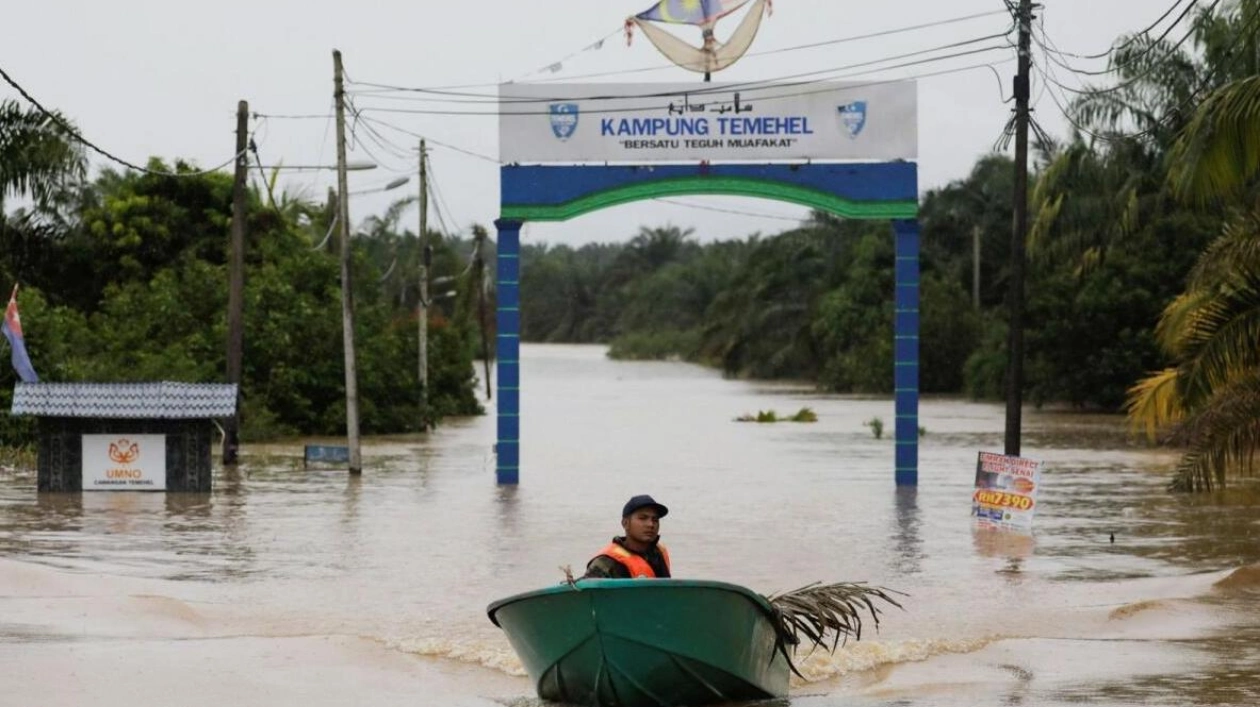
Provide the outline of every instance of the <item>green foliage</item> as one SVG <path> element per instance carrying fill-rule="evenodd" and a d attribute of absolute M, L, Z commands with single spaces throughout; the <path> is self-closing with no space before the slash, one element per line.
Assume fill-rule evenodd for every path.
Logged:
<path fill-rule="evenodd" d="M 734 421 L 741 422 L 772 423 L 783 422 L 812 423 L 818 420 L 817 414 L 810 408 L 804 407 L 794 414 L 789 416 L 782 416 L 773 410 L 759 411 L 756 415 L 746 414 L 737 417 Z"/>
<path fill-rule="evenodd" d="M 23 283 L 20 299 L 28 350 L 43 381 L 222 381 L 226 365 L 227 243 L 231 209 L 231 178 L 220 173 L 176 178 L 107 171 L 92 183 L 69 188 L 58 200 L 67 205 L 62 221 L 29 219 L 23 215 L 0 219 L 0 244 L 13 247 L 0 251 L 0 272 Z M 281 194 L 274 211 L 254 194 L 248 202 L 241 436 L 247 440 L 293 435 L 338 434 L 345 426 L 340 267 L 336 252 L 312 250 L 328 228 L 332 209 Z M 430 396 L 427 410 L 420 401 L 415 287 L 419 249 L 413 234 L 394 232 L 392 223 L 374 223 L 373 233 L 355 239 L 352 262 L 361 429 L 366 434 L 417 431 L 432 426 L 443 416 L 481 414 L 472 359 L 478 343 L 477 302 L 484 290 L 468 276 L 469 243 L 430 234 L 435 245 L 434 276 L 453 275 L 459 298 L 438 301 L 430 311 Z M 31 420 L 4 418 L 0 430 L 6 445 L 31 440 Z M 12 370 L 0 369 L 0 396 L 11 396 Z M 173 169 L 188 172 L 193 168 L 178 162 Z M 381 275 L 402 260 L 389 279 Z M 170 169 L 154 160 L 151 167 Z"/>
<path fill-rule="evenodd" d="M 884 423 L 881 417 L 876 416 L 863 423 L 863 426 L 870 428 L 871 432 L 875 439 L 881 439 L 884 429 Z"/>
<path fill-rule="evenodd" d="M 25 107 L 13 99 L 0 100 L 0 213 L 4 212 L 3 205 L 7 196 L 30 196 L 40 209 L 48 209 L 68 185 L 82 178 L 86 170 L 87 162 L 81 146 L 54 120 L 38 109 Z M 69 124 L 58 113 L 57 118 L 64 124 Z"/>
<path fill-rule="evenodd" d="M 1007 351 L 1007 343 L 1009 331 L 1005 321 L 1000 321 L 990 317 L 982 328 L 982 333 L 979 345 L 967 359 L 964 365 L 964 392 L 974 400 L 996 400 L 1004 397 L 1006 371 L 1008 362 Z"/>

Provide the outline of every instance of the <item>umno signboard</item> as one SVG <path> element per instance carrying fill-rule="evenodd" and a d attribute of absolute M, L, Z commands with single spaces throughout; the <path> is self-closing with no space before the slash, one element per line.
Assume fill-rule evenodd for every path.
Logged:
<path fill-rule="evenodd" d="M 166 435 L 109 435 L 91 434 L 82 436 L 83 491 L 166 490 Z"/>

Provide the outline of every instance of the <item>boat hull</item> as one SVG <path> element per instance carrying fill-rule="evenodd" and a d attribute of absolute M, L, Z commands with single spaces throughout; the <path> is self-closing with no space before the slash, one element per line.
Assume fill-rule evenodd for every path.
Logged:
<path fill-rule="evenodd" d="M 742 587 L 725 583 L 688 580 L 582 580 L 574 587 L 566 584 L 504 599 L 489 606 L 490 619 L 503 628 L 543 699 L 599 707 L 671 707 L 783 697 L 787 694 L 789 669 L 785 658 L 775 650 L 776 636 L 770 606 L 762 597 Z"/>

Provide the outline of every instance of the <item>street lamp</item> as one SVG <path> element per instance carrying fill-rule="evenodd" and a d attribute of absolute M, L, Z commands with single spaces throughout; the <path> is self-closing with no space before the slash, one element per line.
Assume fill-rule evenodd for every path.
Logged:
<path fill-rule="evenodd" d="M 412 177 L 409 176 L 402 176 L 391 181 L 382 187 L 361 190 L 349 192 L 350 196 L 384 192 L 396 189 L 408 183 Z"/>
<path fill-rule="evenodd" d="M 245 184 L 248 167 L 248 158 L 237 159 L 233 193 L 233 213 L 230 237 L 227 369 L 227 383 L 238 385 L 238 399 L 242 375 L 244 326 L 244 258 L 246 198 Z M 224 464 L 236 464 L 238 459 L 241 413 L 239 402 L 224 434 L 222 454 Z M 281 165 L 259 166 L 263 169 L 293 171 L 338 170 L 337 165 Z M 245 131 L 243 117 L 247 112 L 247 105 L 243 100 L 238 106 L 238 155 L 245 155 Z M 365 171 L 377 169 L 376 163 L 364 161 L 346 163 L 346 170 Z"/>

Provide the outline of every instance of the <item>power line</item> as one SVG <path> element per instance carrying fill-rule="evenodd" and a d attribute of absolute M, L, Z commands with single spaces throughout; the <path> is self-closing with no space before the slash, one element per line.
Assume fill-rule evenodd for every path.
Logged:
<path fill-rule="evenodd" d="M 435 177 L 432 163 L 428 161 L 428 185 L 430 192 L 434 195 L 435 207 L 437 211 L 439 219 L 448 236 L 452 233 L 447 226 L 445 220 L 442 216 L 443 212 L 450 216 L 452 221 L 457 223 L 454 214 L 449 208 L 446 202 Z M 441 208 L 436 208 L 440 205 Z"/>
<path fill-rule="evenodd" d="M 403 134 L 420 139 L 425 139 L 429 142 L 439 146 L 465 155 L 496 164 L 500 164 L 499 159 L 437 140 L 429 136 L 406 129 L 380 119 L 363 116 L 361 120 L 392 129 Z"/>
<path fill-rule="evenodd" d="M 1049 93 L 1064 117 L 1075 129 L 1084 134 L 1105 142 L 1117 142 L 1145 137 L 1153 134 L 1158 126 L 1154 125 L 1138 132 L 1109 134 L 1101 133 L 1085 127 L 1078 122 L 1070 110 L 1051 89 Z M 1184 111 L 1192 106 L 1203 92 L 1218 78 L 1225 66 L 1223 62 L 1208 72 L 1182 103 L 1176 107 L 1176 111 Z M 1260 13 L 1250 20 L 1247 26 L 1242 28 L 1238 34 L 1239 39 L 1225 51 L 1227 57 L 1232 54 L 1235 67 L 1242 54 L 1235 54 L 1235 50 L 1242 44 L 1250 33 L 1260 28 Z M 1052 66 L 1046 65 L 1053 77 L 1046 74 L 1045 70 L 1040 67 L 1036 67 L 1044 79 L 1063 89 L 1069 90 L 1058 79 Z M 1164 118 L 1156 118 L 1157 124 Z"/>
<path fill-rule="evenodd" d="M 819 42 L 750 53 L 745 57 L 756 57 L 807 49 L 823 47 L 950 25 L 991 16 L 1007 14 L 1002 10 L 992 11 L 948 18 L 943 20 L 907 26 L 865 34 L 838 38 Z M 422 87 L 405 87 L 396 85 L 362 82 L 357 85 L 374 87 L 384 92 L 414 92 L 479 88 L 497 88 L 503 82 Z M 543 80 L 534 83 L 540 83 L 636 74 L 668 70 L 678 68 L 674 63 L 639 68 L 582 74 Z M 374 92 L 358 91 L 358 95 L 366 95 Z M 571 57 L 567 57 L 556 63 L 561 63 Z M 613 35 L 610 35 L 601 41 L 605 41 Z M 587 47 L 594 46 L 597 42 Z"/>
<path fill-rule="evenodd" d="M 4 71 L 0 67 L 0 77 L 46 117 L 54 123 L 70 137 L 81 144 L 109 160 L 133 170 L 150 175 L 172 177 L 195 177 L 210 174 L 236 162 L 241 156 L 246 154 L 248 150 L 243 150 L 214 168 L 201 171 L 179 172 L 169 172 L 145 168 L 118 157 L 91 142 L 53 111 L 47 109 Z"/>
<path fill-rule="evenodd" d="M 427 115 L 458 115 L 495 117 L 506 116 L 549 115 L 548 111 L 502 111 L 443 109 L 411 109 L 365 106 L 361 110 L 367 112 Z M 928 64 L 940 61 L 991 52 L 1009 50 L 1008 46 L 989 46 L 930 59 L 914 61 L 851 74 L 860 75 Z M 838 88 L 853 89 L 899 82 L 930 76 L 936 76 L 990 65 L 993 61 L 951 70 L 917 75 L 897 79 L 846 85 Z M 756 100 L 769 101 L 826 93 L 836 90 L 835 85 L 819 89 L 772 95 L 758 95 Z M 663 110 L 668 106 L 658 104 L 633 107 L 597 109 L 592 111 L 598 114 L 613 114 L 636 113 Z M 831 79 L 815 79 L 791 84 L 769 84 L 762 87 L 765 91 L 779 88 L 787 89 L 828 83 Z M 827 70 L 832 72 L 878 62 L 867 63 Z M 737 88 L 732 86 L 724 89 L 728 91 Z M 839 76 L 832 79 L 846 77 Z"/>
<path fill-rule="evenodd" d="M 926 78 L 933 78 L 983 69 L 994 71 L 996 67 L 1012 62 L 1013 57 L 1009 57 L 995 62 L 983 62 L 931 72 L 916 73 L 905 77 L 843 84 L 845 89 L 857 89 L 903 82 Z M 463 111 L 407 110 L 403 108 L 388 108 L 373 106 L 359 108 L 363 112 L 406 113 L 410 115 L 457 115 L 495 117 L 508 116 L 549 115 L 545 112 Z M 923 60 L 847 74 L 833 78 L 847 78 L 888 71 L 892 69 L 920 66 L 941 60 L 1008 49 L 1010 47 L 988 47 L 927 60 Z M 761 96 L 760 100 L 779 100 L 804 96 L 812 96 L 833 91 L 836 87 L 826 87 L 813 90 L 772 96 Z M 624 108 L 611 108 L 599 112 L 613 113 L 640 112 L 659 110 L 662 106 L 654 107 Z M 375 124 L 384 126 L 419 137 L 424 136 L 415 132 L 402 129 L 378 118 L 363 116 L 363 120 L 373 120 Z M 476 158 L 498 162 L 492 158 L 475 152 L 450 145 L 443 145 L 439 141 L 438 144 Z M 790 84 L 781 84 L 780 88 L 788 88 L 796 86 L 814 86 L 826 83 L 831 79 L 815 79 L 817 80 Z M 268 113 L 259 114 L 268 117 L 287 117 Z"/>
<path fill-rule="evenodd" d="M 879 64 L 977 44 L 996 39 L 1008 38 L 1013 26 L 1003 32 L 981 36 L 924 49 L 836 67 L 774 77 L 761 80 L 715 85 L 698 84 L 695 89 L 659 91 L 635 94 L 600 94 L 588 96 L 565 96 L 562 100 L 597 101 L 640 99 L 665 99 L 728 92 L 734 90 L 750 90 L 760 88 L 772 88 L 784 82 L 874 66 Z M 402 89 L 409 92 L 428 94 L 444 98 L 412 98 L 411 100 L 457 104 L 532 104 L 553 102 L 561 97 L 545 98 L 504 97 L 494 94 L 428 89 Z M 984 48 L 911 62 L 882 69 L 901 68 L 983 52 L 1007 48 L 1003 46 Z M 829 79 L 816 79 L 798 82 L 798 84 L 820 83 Z"/>
<path fill-rule="evenodd" d="M 1102 88 L 1095 88 L 1078 89 L 1068 86 L 1054 79 L 1054 83 L 1062 89 L 1080 95 L 1101 95 L 1111 93 L 1125 89 L 1148 77 L 1160 67 L 1163 61 L 1176 54 L 1181 48 L 1194 34 L 1198 27 L 1192 26 L 1180 40 L 1170 48 L 1160 61 L 1153 62 L 1147 70 L 1113 86 Z M 1213 4 L 1203 12 L 1209 16 L 1223 0 L 1214 0 Z"/>
<path fill-rule="evenodd" d="M 1101 76 L 1122 71 L 1125 67 L 1136 64 L 1149 55 L 1168 37 L 1177 26 L 1181 24 L 1197 4 L 1198 0 L 1192 0 L 1178 17 L 1159 37 L 1147 44 L 1146 48 L 1137 56 L 1133 57 L 1124 66 L 1110 66 L 1106 69 L 1096 71 L 1079 69 L 1071 65 L 1063 59 L 1056 59 L 1053 54 L 1059 54 L 1056 46 L 1053 50 L 1040 39 L 1034 38 L 1042 49 L 1047 52 L 1047 57 L 1059 65 L 1079 75 L 1088 76 Z M 1042 20 L 1042 34 L 1045 35 L 1044 20 L 1044 14 Z M 1133 43 L 1136 39 L 1126 42 L 1125 47 Z M 1116 53 L 1123 50 L 1117 48 Z"/>
<path fill-rule="evenodd" d="M 1090 60 L 1094 60 L 1106 58 L 1115 52 L 1122 51 L 1142 37 L 1147 35 L 1172 14 L 1184 0 L 1177 0 L 1157 19 L 1145 29 L 1133 35 L 1118 47 L 1113 47 L 1102 53 L 1085 55 L 1068 52 L 1059 52 L 1065 56 L 1079 59 Z"/>
<path fill-rule="evenodd" d="M 409 130 L 384 120 L 367 116 L 362 116 L 361 121 L 390 129 L 415 138 L 424 139 L 431 143 L 450 150 L 484 161 L 497 165 L 501 164 L 499 159 L 449 143 L 437 140 L 428 135 Z M 996 66 L 1008 63 L 1014 59 L 1009 58 L 1002 61 L 993 63 L 983 63 L 936 72 L 920 74 L 911 78 L 929 78 L 979 69 L 988 69 L 996 73 Z M 873 82 L 859 85 L 858 87 L 876 85 L 904 80 L 899 79 L 891 81 Z M 1003 101 L 1008 103 L 1010 98 Z"/>

